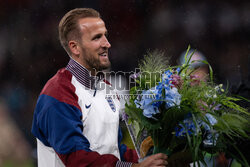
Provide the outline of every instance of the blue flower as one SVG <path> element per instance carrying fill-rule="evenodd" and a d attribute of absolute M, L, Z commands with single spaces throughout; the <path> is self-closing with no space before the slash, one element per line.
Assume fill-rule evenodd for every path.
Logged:
<path fill-rule="evenodd" d="M 194 134 L 196 135 L 197 134 L 196 129 L 196 127 L 191 116 L 193 115 L 189 114 L 188 114 L 184 120 L 183 120 L 181 124 L 180 122 L 176 128 L 175 126 L 175 135 L 178 137 L 185 137 L 188 132 L 189 135 Z"/>
<path fill-rule="evenodd" d="M 176 70 L 177 74 L 179 74 L 180 70 L 179 66 Z"/>
<path fill-rule="evenodd" d="M 158 85 L 148 90 L 144 90 L 137 98 L 134 102 L 135 102 L 137 108 L 139 108 L 143 109 L 143 115 L 149 118 L 154 118 L 155 114 L 159 113 L 159 107 L 165 102 L 166 106 L 165 104 L 166 109 L 167 109 L 176 105 L 180 105 L 181 97 L 181 96 L 178 92 L 178 90 L 174 87 L 172 87 L 171 80 L 172 82 L 172 77 L 173 73 L 170 70 L 166 71 L 162 74 L 162 81 L 158 83 Z"/>
<path fill-rule="evenodd" d="M 164 99 L 166 103 L 165 108 L 166 106 L 166 110 L 167 109 L 174 106 L 179 105 L 180 105 L 181 99 L 181 95 L 179 94 L 177 89 L 175 88 L 174 88 L 167 90 L 166 88 L 165 93 L 165 99 Z"/>
<path fill-rule="evenodd" d="M 206 112 L 205 116 L 209 123 L 209 125 L 206 123 L 202 121 L 201 124 L 204 127 L 205 131 L 205 139 L 203 141 L 204 146 L 207 147 L 215 146 L 218 138 L 219 136 L 219 134 L 214 130 L 213 130 L 212 126 L 216 124 L 218 122 L 211 114 L 207 113 Z"/>
<path fill-rule="evenodd" d="M 162 93 L 163 89 L 164 91 L 164 85 L 161 83 L 160 83 L 155 87 L 153 88 L 155 88 L 154 92 L 155 96 L 155 100 L 156 100 L 153 104 L 154 106 L 159 107 L 161 107 L 159 106 L 163 103 L 162 98 L 163 100 Z"/>
<path fill-rule="evenodd" d="M 210 123 L 209 125 L 203 121 L 198 119 L 197 124 L 198 127 L 197 128 L 192 118 L 192 116 L 190 112 L 181 123 L 180 122 L 176 128 L 175 126 L 175 134 L 176 136 L 181 138 L 186 136 L 187 134 L 192 135 L 192 134 L 197 135 L 197 134 L 200 130 L 200 127 L 203 126 L 205 130 L 204 138 L 203 143 L 204 147 L 210 147 L 215 146 L 218 139 L 219 135 L 216 131 L 212 129 L 211 124 L 212 126 L 215 125 L 217 122 L 217 120 L 210 114 L 209 113 L 205 114 L 205 116 L 209 122 Z"/>
<path fill-rule="evenodd" d="M 203 145 L 206 147 L 211 147 L 216 145 L 218 137 L 219 137 L 219 135 L 216 131 L 212 130 L 214 131 L 208 131 L 206 134 L 206 136 L 204 140 L 203 141 Z"/>
<path fill-rule="evenodd" d="M 211 114 L 207 113 L 205 114 L 205 118 L 207 118 L 207 119 L 212 126 L 216 124 L 217 122 L 217 121 Z M 210 131 L 211 129 L 210 125 L 209 125 L 206 123 L 202 121 L 201 124 L 204 128 L 206 131 Z"/>
<path fill-rule="evenodd" d="M 148 118 L 154 118 L 154 115 L 158 113 L 159 113 L 158 107 L 156 107 L 152 105 L 149 105 L 145 106 L 145 107 L 143 111 L 143 115 Z"/>
<path fill-rule="evenodd" d="M 154 115 L 158 113 L 159 113 L 158 106 L 158 104 L 153 104 L 157 102 L 155 102 L 156 96 L 155 98 L 157 91 L 158 90 L 154 87 L 149 90 L 145 91 L 142 92 L 134 102 L 135 102 L 137 108 L 139 108 L 143 109 L 143 115 L 149 118 L 153 118 Z"/>
<path fill-rule="evenodd" d="M 162 75 L 162 83 L 165 88 L 166 89 L 172 85 L 171 83 L 172 79 L 172 77 L 173 73 L 169 70 L 165 71 Z"/>

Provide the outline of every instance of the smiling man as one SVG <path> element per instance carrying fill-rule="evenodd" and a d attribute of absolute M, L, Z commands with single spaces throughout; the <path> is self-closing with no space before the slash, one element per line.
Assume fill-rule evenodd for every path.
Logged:
<path fill-rule="evenodd" d="M 110 62 L 108 56 L 108 50 L 111 46 L 107 39 L 106 34 L 107 36 L 107 31 L 104 22 L 99 18 L 83 18 L 78 21 L 80 33 L 83 34 L 81 39 L 78 39 L 78 41 L 74 41 L 74 40 L 69 41 L 69 47 L 72 54 L 77 62 L 82 65 L 91 72 L 92 75 L 95 75 L 94 71 L 98 70 L 102 70 L 107 68 L 110 67 Z"/>
<path fill-rule="evenodd" d="M 105 84 L 103 79 L 95 76 L 97 72 L 110 67 L 110 63 L 108 55 L 108 50 L 111 46 L 107 38 L 107 30 L 103 21 L 97 11 L 87 8 L 78 8 L 68 12 L 61 20 L 59 24 L 59 37 L 62 45 L 69 55 L 70 59 L 68 65 L 60 70 L 47 82 L 39 96 L 35 110 L 32 128 L 32 132 L 37 139 L 38 167 L 61 167 L 65 166 L 70 167 L 99 166 L 136 166 L 150 167 L 153 166 L 163 166 L 167 165 L 167 156 L 163 154 L 157 154 L 149 157 L 141 163 L 137 163 L 138 159 L 136 152 L 121 144 L 122 135 L 119 126 L 119 112 L 120 104 L 118 99 L 106 98 L 106 90 L 100 89 L 99 84 Z M 106 84 L 105 89 L 110 89 L 111 95 L 116 93 L 111 89 L 109 84 Z"/>

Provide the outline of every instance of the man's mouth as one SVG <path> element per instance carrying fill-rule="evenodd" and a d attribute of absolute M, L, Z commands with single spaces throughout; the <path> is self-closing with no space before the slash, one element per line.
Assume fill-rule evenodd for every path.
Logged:
<path fill-rule="evenodd" d="M 100 53 L 99 56 L 106 57 L 108 56 L 107 52 L 102 52 L 104 53 Z"/>
<path fill-rule="evenodd" d="M 101 69 L 105 69 L 109 67 L 110 65 L 109 57 L 108 56 L 108 52 L 106 51 L 104 51 L 98 54 L 99 55 L 99 59 L 100 67 Z"/>

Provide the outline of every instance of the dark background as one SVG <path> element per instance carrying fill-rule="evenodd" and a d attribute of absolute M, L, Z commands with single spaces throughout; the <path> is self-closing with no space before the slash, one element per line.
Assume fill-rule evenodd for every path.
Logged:
<path fill-rule="evenodd" d="M 186 2 L 178 0 L 167 1 L 161 0 L 57 0 L 50 1 L 46 0 L 10 0 L 6 1 L 0 0 L 0 102 L 3 108 L 0 108 L 20 133 L 27 148 L 27 157 L 31 159 L 30 167 L 35 161 L 35 139 L 30 132 L 34 107 L 38 96 L 43 86 L 49 78 L 53 76 L 59 68 L 65 67 L 69 59 L 66 53 L 60 45 L 58 38 L 57 27 L 61 17 L 71 9 L 78 7 L 92 7 L 100 12 L 109 32 L 108 38 L 112 46 L 110 50 L 110 56 L 113 71 L 134 71 L 137 66 L 139 60 L 148 50 L 159 49 L 165 51 L 166 55 L 171 57 L 171 64 L 176 66 L 178 58 L 182 52 L 186 50 L 189 44 L 194 48 L 197 49 L 205 55 L 209 63 L 212 65 L 217 83 L 228 84 L 229 90 L 234 93 L 249 96 L 248 84 L 250 79 L 250 2 L 246 0 L 236 1 L 230 1 L 226 0 L 218 1 L 211 0 L 203 1 L 197 1 L 193 0 Z M 0 165 L 10 158 L 11 162 L 11 156 L 2 156 L 0 151 Z M 3 140 L 0 133 L 0 142 Z M 12 137 L 15 138 L 15 132 Z"/>

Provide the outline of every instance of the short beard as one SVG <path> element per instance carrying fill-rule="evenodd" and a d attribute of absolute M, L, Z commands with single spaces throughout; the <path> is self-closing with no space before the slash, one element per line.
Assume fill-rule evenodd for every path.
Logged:
<path fill-rule="evenodd" d="M 109 68 L 110 68 L 111 64 L 110 61 L 108 62 L 104 65 L 103 66 L 100 62 L 99 56 L 98 59 L 96 59 L 93 57 L 86 57 L 85 60 L 89 67 L 90 68 L 94 69 L 96 71 L 100 71 L 105 70 Z M 87 53 L 84 47 L 81 46 L 82 53 L 87 54 Z"/>
<path fill-rule="evenodd" d="M 110 68 L 111 64 L 112 63 L 108 62 L 107 65 L 101 65 L 99 58 L 98 60 L 97 60 L 93 58 L 89 58 L 91 59 L 87 59 L 86 61 L 92 69 L 96 69 L 94 70 L 99 71 L 105 70 L 109 68 Z"/>

